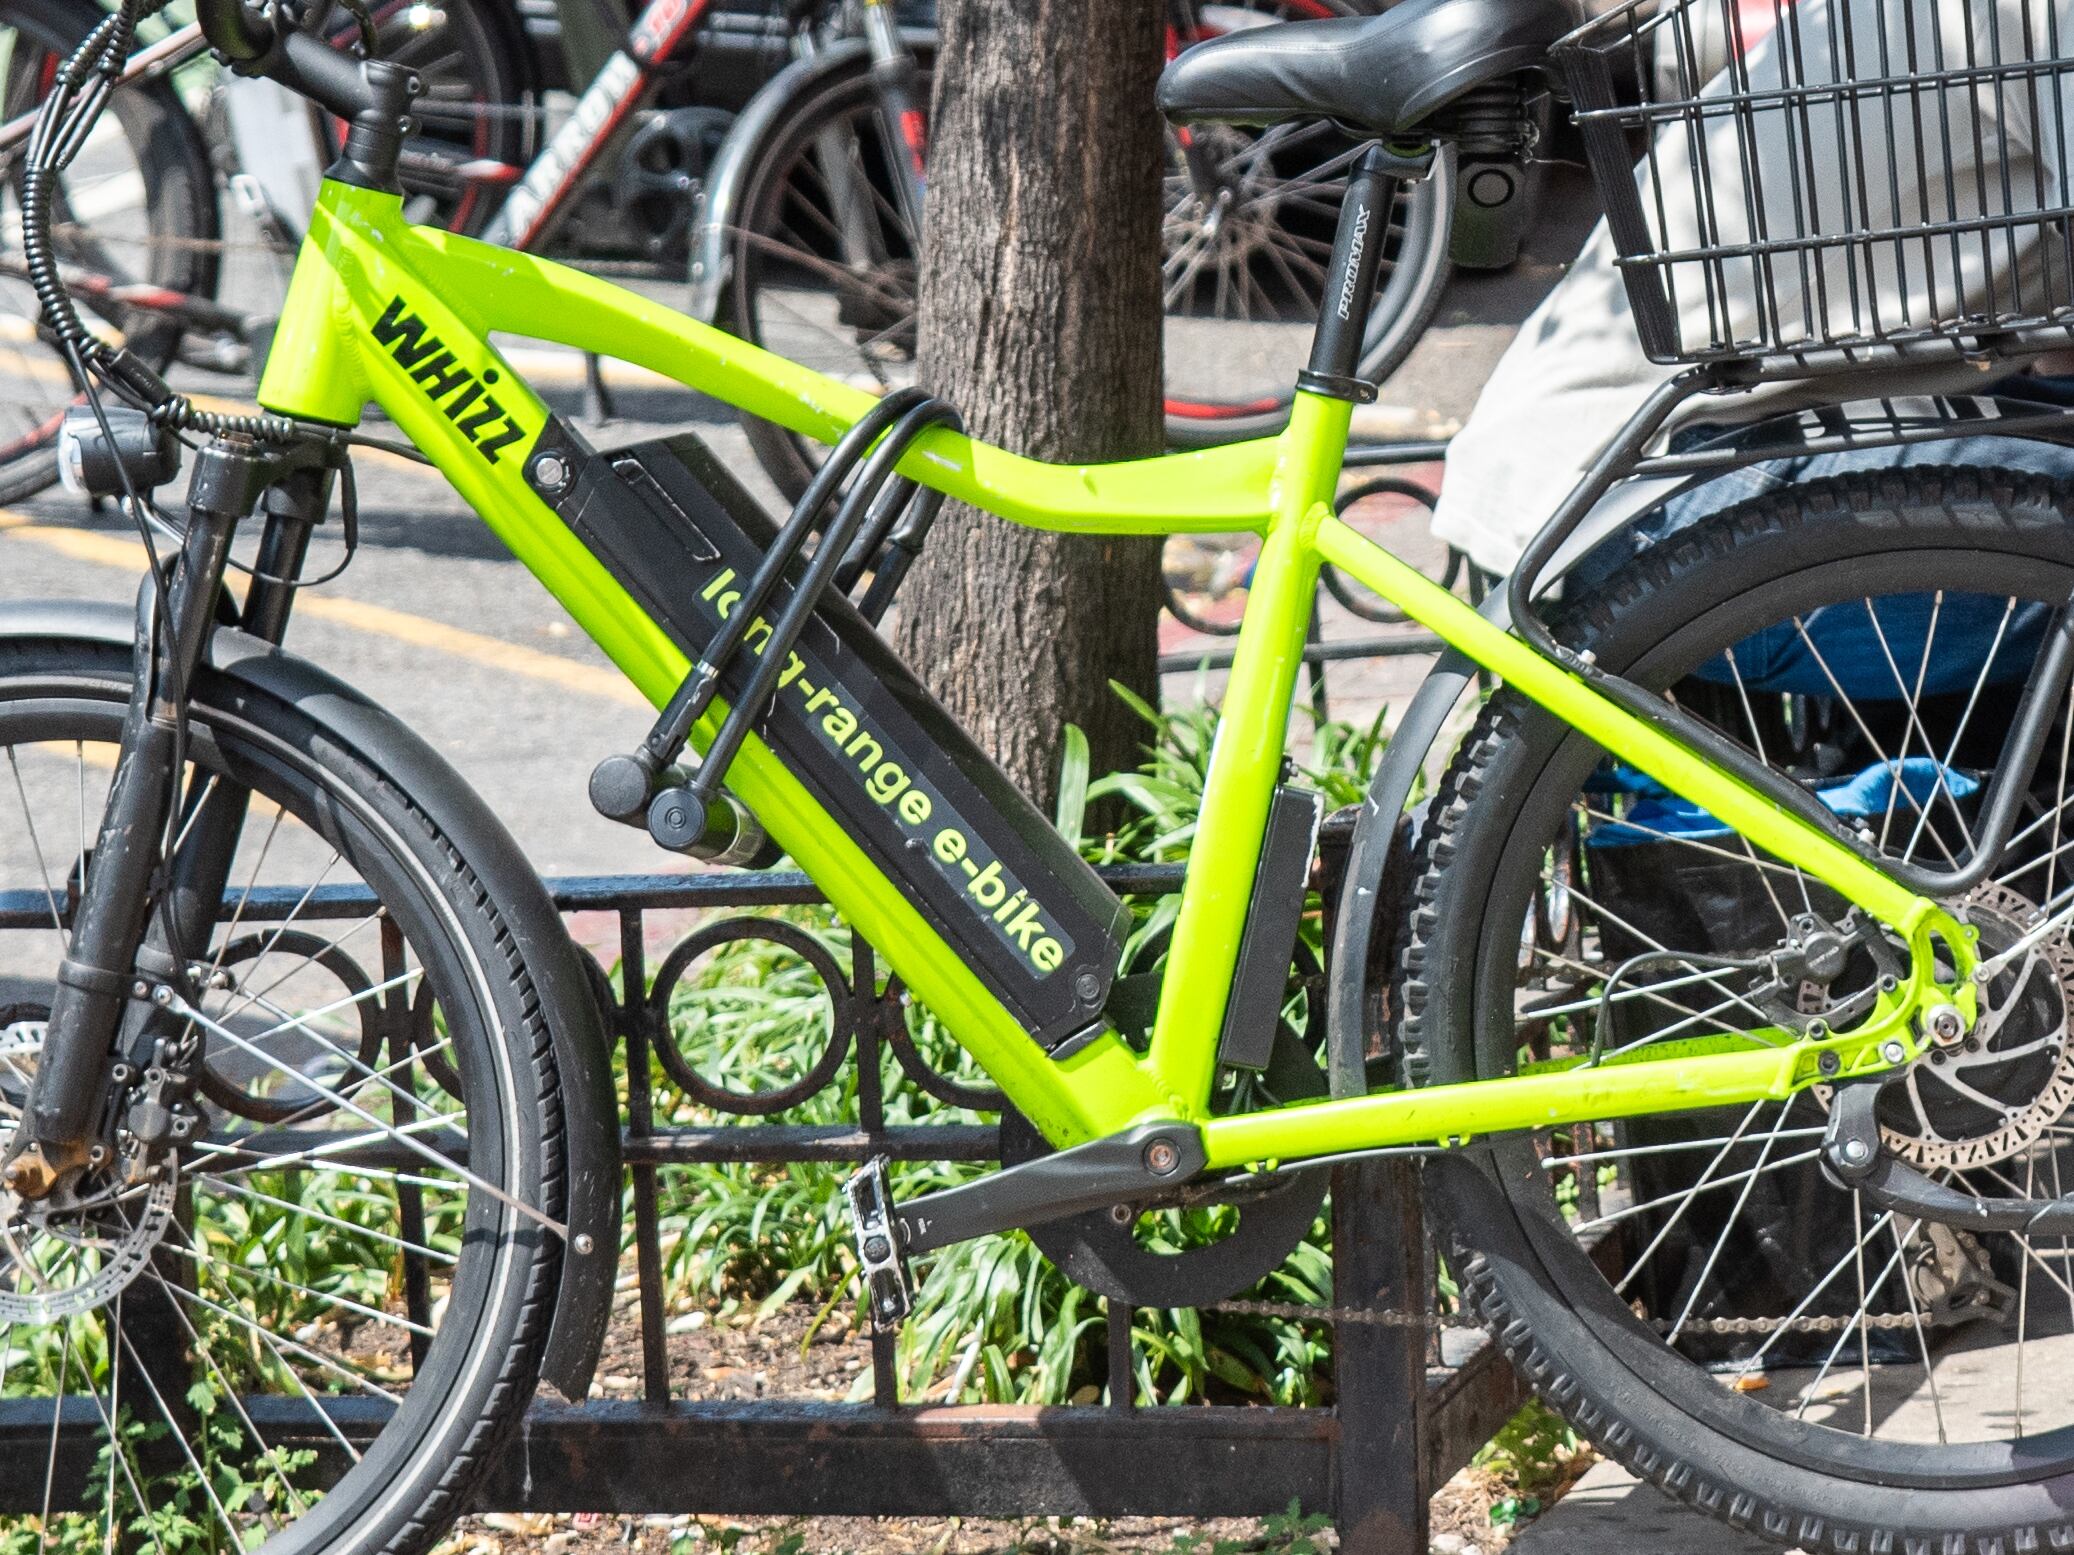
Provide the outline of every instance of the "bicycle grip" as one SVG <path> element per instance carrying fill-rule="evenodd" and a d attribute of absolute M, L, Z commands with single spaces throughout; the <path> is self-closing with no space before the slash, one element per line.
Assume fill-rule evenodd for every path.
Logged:
<path fill-rule="evenodd" d="M 248 62 L 262 58 L 274 48 L 276 34 L 272 21 L 248 9 L 243 0 L 196 0 L 196 17 L 206 39 L 213 48 L 234 62 Z"/>

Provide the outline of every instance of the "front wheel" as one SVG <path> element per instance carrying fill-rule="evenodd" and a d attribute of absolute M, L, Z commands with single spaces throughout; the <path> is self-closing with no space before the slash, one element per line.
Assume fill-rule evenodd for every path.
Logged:
<path fill-rule="evenodd" d="M 243 813 L 223 914 L 204 944 L 189 946 L 195 1016 L 160 1014 L 125 1043 L 132 1063 L 110 1070 L 110 1123 L 92 1164 L 64 1193 L 35 1203 L 0 1194 L 0 1398 L 17 1428 L 15 1460 L 0 1476 L 0 1525 L 35 1533 L 38 1549 L 262 1550 L 267 1555 L 421 1555 L 455 1517 L 532 1392 L 560 1265 L 560 1241 L 541 1221 L 561 1215 L 565 1186 L 559 1079 L 521 948 L 468 862 L 466 840 L 443 835 L 375 764 L 250 686 L 198 676 L 180 833 L 199 836 L 210 808 L 234 802 Z M 116 762 L 131 656 L 86 644 L 0 644 L 0 1151 L 15 1127 L 45 1044 L 52 987 Z"/>
<path fill-rule="evenodd" d="M 1883 1213 L 1825 1179 L 1816 1162 L 1828 1100 L 1818 1089 L 1788 1102 L 1567 1128 L 1498 1142 L 1433 1174 L 1460 1282 L 1523 1374 L 1606 1453 L 1703 1510 L 1807 1550 L 2064 1549 L 2074 1537 L 2074 1255 L 2064 1239 L 1973 1233 Z M 1875 836 L 1888 855 L 1948 865 L 1968 850 L 1980 798 L 2040 645 L 2074 584 L 2074 517 L 2064 488 L 2015 473 L 1913 469 L 1784 487 L 1665 539 L 1569 605 L 1559 634 L 1612 670 L 1664 691 Z M 1414 1084 L 1484 1080 L 1589 1051 L 1644 1064 L 1662 1044 L 1728 1044 L 1737 1030 L 1821 1019 L 1846 1030 L 1898 953 L 1831 891 L 1743 840 L 1509 691 L 1494 696 L 1442 786 L 1416 849 L 1414 905 L 1399 934 L 1396 1030 Z M 1988 1196 L 2057 1195 L 2073 1185 L 2074 941 L 2050 932 L 1983 990 L 1984 1016 L 1964 1047 L 1918 1064 L 1882 1103 L 1885 1144 L 1937 1178 Z M 1993 950 L 2012 945 L 2073 895 L 2069 709 L 2063 706 L 2025 812 L 1988 882 L 1949 905 Z M 1833 958 L 1795 954 L 1819 935 L 1841 948 Z"/>

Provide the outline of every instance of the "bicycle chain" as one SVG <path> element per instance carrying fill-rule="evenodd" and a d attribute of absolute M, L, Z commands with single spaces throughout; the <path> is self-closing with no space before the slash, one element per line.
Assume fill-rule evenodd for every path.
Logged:
<path fill-rule="evenodd" d="M 1854 1326 L 1877 1331 L 1937 1327 L 1937 1314 L 1896 1313 L 1855 1316 L 1800 1315 L 1789 1317 L 1732 1317 L 1688 1319 L 1681 1327 L 1666 1319 L 1652 1320 L 1659 1332 L 1669 1332 L 1675 1325 L 1685 1334 L 1714 1335 L 1766 1334 L 1782 1330 L 1795 1333 L 1835 1333 Z M 1437 1329 L 1475 1326 L 1471 1319 L 1422 1311 L 1358 1307 L 1341 1307 L 1256 1300 L 1232 1300 L 1200 1306 L 1200 1312 L 1410 1329 Z"/>
<path fill-rule="evenodd" d="M 1438 1328 L 1449 1326 L 1446 1318 L 1429 1312 L 1355 1307 L 1337 1307 L 1256 1300 L 1231 1300 L 1203 1305 L 1197 1311 L 1224 1314 L 1281 1318 L 1302 1321 L 1360 1324 L 1396 1328 Z"/>

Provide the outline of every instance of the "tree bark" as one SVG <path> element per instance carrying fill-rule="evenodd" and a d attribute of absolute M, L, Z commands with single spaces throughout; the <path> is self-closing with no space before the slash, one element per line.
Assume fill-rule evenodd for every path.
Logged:
<path fill-rule="evenodd" d="M 1148 455 L 1161 449 L 1159 203 L 1163 141 L 1152 93 L 1163 55 L 1162 10 L 1156 0 L 942 0 L 919 306 L 922 382 L 962 410 L 972 434 L 1043 459 L 1096 461 Z M 1023 529 L 961 505 L 949 505 L 903 591 L 894 640 L 908 660 L 1017 783 L 1048 809 L 1056 790 L 1062 725 L 1071 721 L 1087 732 L 1095 774 L 1129 764 L 1146 731 L 1108 686 L 1112 678 L 1149 697 L 1155 695 L 1159 541 L 1064 536 Z"/>

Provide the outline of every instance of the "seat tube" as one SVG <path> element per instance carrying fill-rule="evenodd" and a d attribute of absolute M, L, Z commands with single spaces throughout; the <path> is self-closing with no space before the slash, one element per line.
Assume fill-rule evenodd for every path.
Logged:
<path fill-rule="evenodd" d="M 1362 153 L 1343 203 L 1320 321 L 1282 439 L 1274 487 L 1273 513 L 1254 575 L 1228 681 L 1148 1057 L 1150 1067 L 1182 1116 L 1200 1115 L 1207 1105 L 1215 1067 L 1215 1050 L 1250 903 L 1267 816 L 1284 760 L 1289 710 L 1313 612 L 1319 563 L 1314 541 L 1320 520 L 1331 513 L 1354 404 L 1374 399 L 1375 389 L 1357 377 L 1394 183 L 1430 168 L 1431 150 L 1408 156 L 1373 142 Z"/>
<path fill-rule="evenodd" d="M 1295 397 L 1275 481 L 1275 508 L 1254 573 L 1225 691 L 1147 1062 L 1180 1116 L 1200 1115 L 1209 1099 L 1217 1043 L 1252 894 L 1267 815 L 1282 770 L 1290 709 L 1315 604 L 1319 559 L 1313 542 L 1319 523 L 1329 514 L 1342 462 L 1352 405 L 1346 400 L 1299 390 Z"/>

